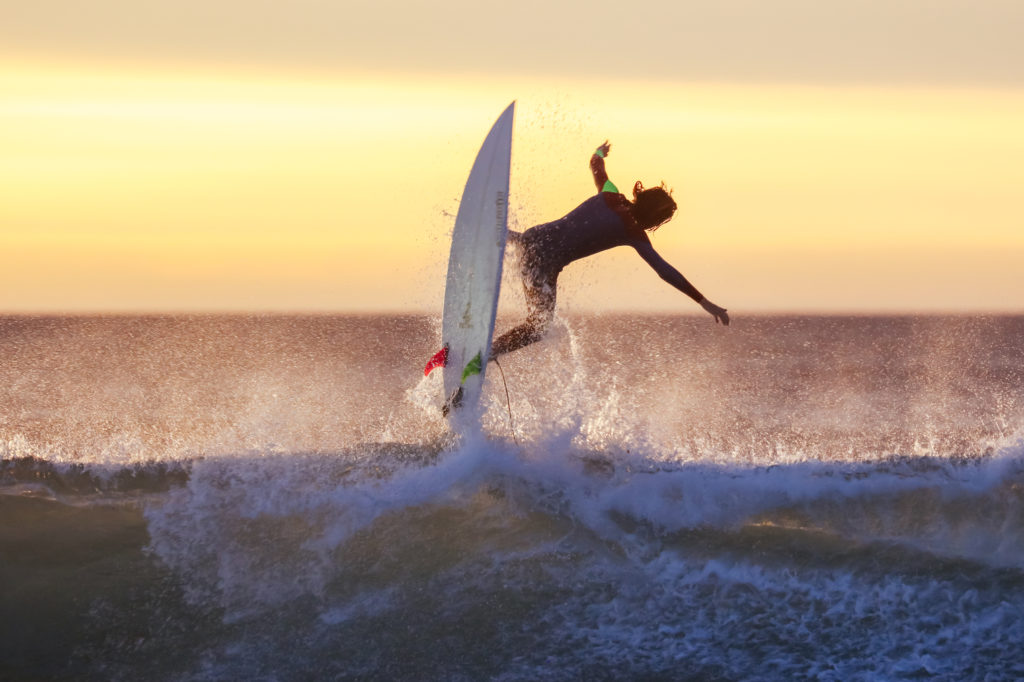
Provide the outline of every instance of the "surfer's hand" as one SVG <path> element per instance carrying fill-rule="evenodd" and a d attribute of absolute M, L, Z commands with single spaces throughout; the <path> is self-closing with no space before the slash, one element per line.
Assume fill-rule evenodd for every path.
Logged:
<path fill-rule="evenodd" d="M 705 298 L 701 303 L 702 307 L 715 318 L 716 323 L 721 322 L 723 325 L 728 326 L 730 322 L 726 309 L 720 307 L 714 304 Z"/>
<path fill-rule="evenodd" d="M 607 139 L 603 144 L 598 147 L 595 153 L 602 157 L 606 157 L 610 151 L 610 144 Z"/>

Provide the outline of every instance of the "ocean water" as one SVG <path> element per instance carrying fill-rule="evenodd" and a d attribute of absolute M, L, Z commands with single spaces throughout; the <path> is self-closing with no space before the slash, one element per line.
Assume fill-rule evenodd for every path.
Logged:
<path fill-rule="evenodd" d="M 703 317 L 601 316 L 560 319 L 549 338 L 490 367 L 481 432 L 452 434 L 440 416 L 441 376 L 422 377 L 422 366 L 440 343 L 436 317 L 326 316 L 0 317 L 0 680 L 1017 680 L 1024 671 L 1024 317 L 739 317 L 728 330 Z"/>

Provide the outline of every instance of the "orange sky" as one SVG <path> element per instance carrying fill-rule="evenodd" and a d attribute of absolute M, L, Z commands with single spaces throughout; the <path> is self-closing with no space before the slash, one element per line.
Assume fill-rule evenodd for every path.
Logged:
<path fill-rule="evenodd" d="M 563 67 L 546 69 L 531 61 L 515 69 L 496 49 L 465 39 L 481 56 L 470 69 L 453 67 L 458 41 L 409 69 L 395 56 L 367 66 L 323 35 L 318 43 L 310 18 L 283 29 L 295 41 L 268 52 L 248 44 L 280 16 L 248 17 L 248 42 L 234 34 L 217 48 L 215 25 L 201 35 L 152 29 L 153 41 L 129 40 L 131 25 L 49 26 L 27 8 L 0 32 L 36 27 L 39 40 L 11 39 L 0 72 L 0 312 L 216 310 L 440 311 L 449 234 L 465 177 L 489 125 L 511 99 L 519 100 L 512 175 L 512 221 L 519 229 L 563 214 L 593 191 L 586 163 L 592 148 L 608 137 L 613 146 L 607 169 L 620 187 L 664 180 L 674 188 L 681 212 L 653 236 L 655 247 L 713 300 L 735 312 L 1024 311 L 1024 210 L 1018 197 L 1024 180 L 1024 88 L 978 45 L 961 36 L 961 65 L 951 78 L 918 54 L 942 37 L 936 29 L 920 38 L 923 49 L 898 51 L 898 40 L 871 43 L 890 58 L 890 76 L 872 75 L 873 51 L 837 47 L 809 67 L 766 42 L 703 71 L 700 65 L 714 45 L 679 48 L 680 75 L 674 77 L 661 65 L 638 79 L 606 60 L 589 66 L 567 51 Z M 645 310 L 695 312 L 694 304 L 663 283 L 630 251 L 622 248 L 566 269 L 560 304 L 571 310 Z M 557 36 L 549 36 L 536 51 L 557 60 Z M 415 27 L 397 28 L 415 49 L 422 37 Z M 360 55 L 384 55 L 383 47 L 366 39 Z M 989 32 L 998 39 L 997 20 L 977 10 Z M 644 56 L 664 60 L 674 53 L 664 45 Z M 106 0 L 99 9 L 123 13 L 128 5 Z M 850 54 L 872 57 L 851 74 Z M 586 35 L 565 40 L 585 51 Z M 521 31 L 540 30 L 516 15 Z"/>

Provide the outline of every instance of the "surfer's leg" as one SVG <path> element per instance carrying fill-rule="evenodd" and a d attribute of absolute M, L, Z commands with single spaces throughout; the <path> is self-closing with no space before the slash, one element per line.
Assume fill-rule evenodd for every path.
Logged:
<path fill-rule="evenodd" d="M 525 322 L 503 334 L 494 341 L 489 360 L 493 360 L 499 356 L 519 349 L 538 341 L 543 337 L 545 329 L 543 325 L 538 324 L 530 318 Z"/>
<path fill-rule="evenodd" d="M 500 355 L 517 350 L 540 340 L 545 334 L 554 314 L 557 289 L 557 273 L 550 277 L 544 278 L 540 281 L 524 281 L 524 285 L 529 313 L 525 322 L 503 334 L 493 342 L 490 358 L 491 361 Z"/>

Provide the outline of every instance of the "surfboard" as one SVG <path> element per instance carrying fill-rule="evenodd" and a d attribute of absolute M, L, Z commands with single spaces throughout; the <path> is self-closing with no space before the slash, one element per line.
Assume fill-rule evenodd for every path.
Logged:
<path fill-rule="evenodd" d="M 453 229 L 446 281 L 442 326 L 442 339 L 446 353 L 443 363 L 443 383 L 448 402 L 446 412 L 451 420 L 457 413 L 463 419 L 479 419 L 479 407 L 493 334 L 506 244 L 512 132 L 516 102 L 512 102 L 497 119 L 484 140 L 467 179 Z"/>

